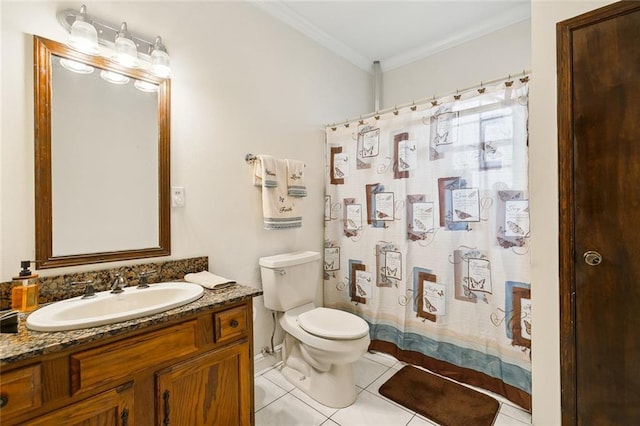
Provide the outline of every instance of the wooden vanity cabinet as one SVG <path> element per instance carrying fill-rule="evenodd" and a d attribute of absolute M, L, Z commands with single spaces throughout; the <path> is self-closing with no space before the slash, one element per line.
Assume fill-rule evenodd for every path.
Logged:
<path fill-rule="evenodd" d="M 39 426 L 58 425 L 73 426 L 77 425 L 88 426 L 112 425 L 117 426 L 130 426 L 134 424 L 132 417 L 134 406 L 134 396 L 132 382 L 118 388 L 107 391 L 72 404 L 68 406 L 38 417 L 22 424 L 30 426 Z"/>
<path fill-rule="evenodd" d="M 156 417 L 161 425 L 188 425 L 193 426 L 250 424 L 250 413 L 246 409 L 251 402 L 249 396 L 245 391 L 245 385 L 249 380 L 244 376 L 249 372 L 241 366 L 248 364 L 248 342 L 229 347 L 221 351 L 210 352 L 188 361 L 171 366 L 157 373 L 156 388 Z"/>
<path fill-rule="evenodd" d="M 0 377 L 0 389 L 9 401 L 0 411 L 1 425 L 56 425 L 145 426 L 254 425 L 253 393 L 252 304 L 249 300 L 186 316 L 179 319 L 119 336 L 76 346 L 66 351 L 30 359 L 28 364 L 19 363 L 3 367 Z"/>

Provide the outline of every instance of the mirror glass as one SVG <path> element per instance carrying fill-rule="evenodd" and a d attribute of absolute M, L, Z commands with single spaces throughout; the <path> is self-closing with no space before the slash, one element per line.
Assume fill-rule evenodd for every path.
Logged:
<path fill-rule="evenodd" d="M 36 110 L 36 246 L 37 268 L 53 267 L 166 255 L 170 254 L 169 205 L 169 82 L 142 71 L 123 68 L 107 59 L 78 53 L 59 43 L 34 37 Z"/>

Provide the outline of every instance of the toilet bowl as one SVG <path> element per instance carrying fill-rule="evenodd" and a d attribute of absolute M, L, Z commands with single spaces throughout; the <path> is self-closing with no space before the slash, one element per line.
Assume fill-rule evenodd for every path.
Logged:
<path fill-rule="evenodd" d="M 370 341 L 368 324 L 361 318 L 343 311 L 325 308 L 316 308 L 312 303 L 288 311 L 280 316 L 279 322 L 286 334 L 283 346 L 283 364 L 282 373 L 287 379 L 314 399 L 329 407 L 342 408 L 352 404 L 357 396 L 352 364 L 361 358 L 368 348 Z M 347 320 L 342 324 L 335 321 L 335 319 Z"/>
<path fill-rule="evenodd" d="M 278 312 L 278 321 L 285 332 L 283 347 L 283 363 L 281 371 L 290 382 L 317 401 L 329 407 L 342 408 L 354 403 L 357 395 L 352 364 L 362 357 L 370 343 L 369 326 L 362 318 L 344 311 L 322 307 L 316 307 L 313 302 L 319 280 L 319 253 L 311 252 L 297 252 L 260 259 L 265 306 Z"/>

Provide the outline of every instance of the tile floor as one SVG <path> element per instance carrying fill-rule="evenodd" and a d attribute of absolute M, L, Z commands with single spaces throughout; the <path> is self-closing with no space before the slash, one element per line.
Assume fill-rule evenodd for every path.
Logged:
<path fill-rule="evenodd" d="M 382 396 L 378 392 L 379 387 L 405 364 L 388 355 L 379 353 L 368 353 L 355 364 L 355 373 L 358 396 L 356 402 L 350 406 L 342 409 L 336 409 L 324 406 L 313 400 L 287 381 L 280 372 L 278 366 L 257 373 L 255 377 L 255 405 L 257 426 L 290 426 L 305 425 L 344 426 L 368 426 L 372 425 L 397 426 L 434 426 L 438 425 Z M 531 415 L 515 406 L 501 397 L 486 391 L 501 403 L 499 413 L 493 426 L 523 426 L 531 424 Z"/>

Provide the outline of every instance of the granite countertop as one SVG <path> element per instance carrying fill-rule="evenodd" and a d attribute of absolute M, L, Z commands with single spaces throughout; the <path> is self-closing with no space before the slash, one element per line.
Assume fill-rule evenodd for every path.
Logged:
<path fill-rule="evenodd" d="M 15 362 L 42 355 L 58 352 L 77 345 L 123 334 L 135 330 L 166 322 L 192 314 L 205 311 L 217 307 L 227 305 L 261 295 L 262 290 L 238 284 L 229 287 L 213 290 L 205 289 L 202 297 L 194 302 L 160 313 L 122 322 L 107 325 L 76 330 L 53 332 L 41 332 L 26 329 L 26 319 L 29 314 L 20 314 L 20 323 L 18 327 L 18 333 L 0 333 L 0 366 L 5 366 Z"/>

